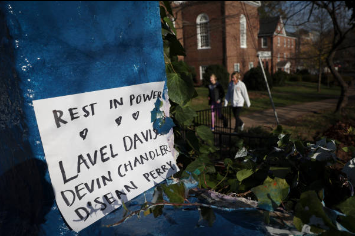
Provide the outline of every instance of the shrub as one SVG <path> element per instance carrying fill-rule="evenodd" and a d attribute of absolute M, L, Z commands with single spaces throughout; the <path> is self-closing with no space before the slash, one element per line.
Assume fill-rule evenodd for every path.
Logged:
<path fill-rule="evenodd" d="M 323 75 L 322 73 L 321 83 L 328 86 L 339 86 L 339 84 L 337 80 L 335 79 L 331 73 L 324 73 Z M 352 76 L 348 76 L 342 75 L 343 80 L 347 83 L 350 84 L 350 83 L 354 78 Z"/>
<path fill-rule="evenodd" d="M 204 74 L 203 75 L 203 84 L 204 86 L 208 86 L 210 83 L 210 76 L 214 73 L 217 78 L 217 80 L 225 89 L 228 88 L 229 78 L 230 75 L 225 67 L 221 65 L 211 65 L 207 67 Z"/>
<path fill-rule="evenodd" d="M 246 72 L 244 76 L 243 81 L 245 84 L 248 90 L 256 90 L 260 91 L 267 90 L 264 77 L 262 70 L 260 66 L 253 68 Z M 272 88 L 273 84 L 272 78 L 267 70 L 265 72 L 269 86 L 270 90 Z"/>
<path fill-rule="evenodd" d="M 301 75 L 309 75 L 310 74 L 308 70 L 309 69 L 304 69 L 300 70 L 297 70 L 296 74 Z"/>
<path fill-rule="evenodd" d="M 307 75 L 302 75 L 302 81 L 316 83 L 318 82 L 318 75 L 305 74 Z"/>
<path fill-rule="evenodd" d="M 290 76 L 289 74 L 283 71 L 280 70 L 275 73 L 274 73 L 272 77 L 274 87 L 275 86 L 284 86 L 286 81 L 288 81 Z"/>
<path fill-rule="evenodd" d="M 289 76 L 289 81 L 298 82 L 302 82 L 302 76 L 297 74 L 292 74 L 290 75 Z"/>

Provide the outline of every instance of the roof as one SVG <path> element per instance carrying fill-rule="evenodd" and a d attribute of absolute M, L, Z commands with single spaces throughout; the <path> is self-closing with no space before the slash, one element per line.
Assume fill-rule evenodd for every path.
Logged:
<path fill-rule="evenodd" d="M 275 16 L 277 17 L 269 17 L 260 19 L 260 23 L 259 34 L 258 34 L 259 36 L 264 35 L 273 35 L 276 29 L 278 23 L 280 19 L 280 16 Z"/>
<path fill-rule="evenodd" d="M 282 60 L 282 61 L 277 62 L 276 67 L 277 65 L 277 68 L 285 67 L 289 62 L 290 64 L 290 62 L 286 60 Z"/>
<path fill-rule="evenodd" d="M 286 31 L 286 35 L 290 37 L 295 37 L 296 39 L 297 36 L 295 32 L 292 32 Z"/>

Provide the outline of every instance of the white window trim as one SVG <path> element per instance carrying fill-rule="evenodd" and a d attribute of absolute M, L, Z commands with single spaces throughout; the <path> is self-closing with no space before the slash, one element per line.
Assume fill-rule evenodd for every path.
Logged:
<path fill-rule="evenodd" d="M 291 45 L 292 49 L 294 45 L 294 40 L 292 38 L 291 40 Z"/>
<path fill-rule="evenodd" d="M 290 48 L 290 39 L 288 39 L 288 48 Z"/>
<path fill-rule="evenodd" d="M 284 47 L 286 47 L 286 38 L 284 38 Z"/>
<path fill-rule="evenodd" d="M 287 57 L 285 52 L 284 55 L 284 59 L 288 58 Z"/>
<path fill-rule="evenodd" d="M 267 42 L 267 38 L 266 37 L 262 37 L 261 40 L 262 49 L 263 48 L 268 48 Z M 262 39 L 266 39 L 266 47 L 264 44 L 264 40 Z"/>
<path fill-rule="evenodd" d="M 277 44 L 277 46 L 280 46 L 280 37 L 276 38 L 278 39 Z"/>
<path fill-rule="evenodd" d="M 249 62 L 249 70 L 253 68 L 254 68 L 253 62 Z"/>
<path fill-rule="evenodd" d="M 198 49 L 211 49 L 210 32 L 208 31 L 209 46 L 205 47 L 201 47 L 201 37 L 199 24 L 203 23 L 207 23 L 209 23 L 209 22 L 209 18 L 207 14 L 203 13 L 197 16 L 196 21 L 197 37 Z M 207 21 L 203 21 L 199 20 L 204 16 L 207 18 Z M 209 24 L 208 24 L 208 26 L 209 28 Z"/>
<path fill-rule="evenodd" d="M 234 63 L 234 71 L 240 72 L 240 63 Z"/>
<path fill-rule="evenodd" d="M 247 48 L 247 28 L 246 19 L 244 15 L 242 14 L 240 17 L 240 47 L 243 48 Z M 242 24 L 243 26 L 243 33 L 242 31 Z"/>
<path fill-rule="evenodd" d="M 278 53 L 277 63 L 278 62 L 280 61 L 280 53 Z"/>
<path fill-rule="evenodd" d="M 209 66 L 204 65 L 200 66 L 199 70 L 200 68 L 200 79 L 202 82 L 203 78 L 203 67 L 207 68 Z"/>

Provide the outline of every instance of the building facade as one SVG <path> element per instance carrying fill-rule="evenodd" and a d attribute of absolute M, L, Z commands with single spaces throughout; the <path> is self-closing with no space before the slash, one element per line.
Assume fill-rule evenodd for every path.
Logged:
<path fill-rule="evenodd" d="M 218 64 L 225 66 L 230 74 L 235 71 L 239 71 L 243 75 L 250 69 L 257 66 L 259 62 L 257 55 L 259 54 L 264 66 L 270 73 L 274 73 L 278 70 L 283 70 L 289 73 L 295 71 L 296 38 L 292 36 L 285 31 L 281 17 L 259 20 L 258 9 L 261 5 L 260 1 L 206 1 L 196 2 L 190 1 L 173 5 L 174 21 L 177 32 L 177 37 L 185 49 L 186 53 L 186 57 L 180 57 L 179 60 L 183 60 L 189 65 L 194 67 L 197 74 L 196 83 L 201 85 L 204 71 L 208 65 Z"/>
<path fill-rule="evenodd" d="M 219 64 L 225 66 L 230 74 L 234 71 L 238 71 L 243 74 L 253 67 L 257 66 L 258 60 L 257 56 L 258 46 L 258 41 L 259 19 L 257 8 L 261 5 L 259 1 L 214 1 L 212 2 L 185 2 L 174 6 L 173 9 L 175 19 L 174 23 L 177 31 L 177 37 L 180 41 L 185 49 L 186 53 L 186 57 L 182 58 L 187 64 L 195 68 L 197 75 L 197 84 L 201 84 L 204 71 L 208 65 Z"/>
<path fill-rule="evenodd" d="M 294 35 L 286 31 L 281 16 L 273 17 L 260 19 L 260 28 L 258 36 L 258 42 L 259 54 L 261 57 L 262 62 L 264 66 L 270 73 L 274 73 L 279 70 L 284 71 L 288 73 L 295 72 L 297 67 L 296 63 L 297 39 Z"/>

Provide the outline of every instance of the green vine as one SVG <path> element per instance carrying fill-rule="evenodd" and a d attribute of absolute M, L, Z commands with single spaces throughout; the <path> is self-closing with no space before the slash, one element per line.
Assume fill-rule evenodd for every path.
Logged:
<path fill-rule="evenodd" d="M 335 156 L 336 150 L 336 142 L 325 138 L 315 144 L 305 143 L 299 140 L 291 140 L 290 135 L 279 126 L 273 131 L 272 136 L 279 140 L 266 149 L 248 150 L 243 144 L 242 140 L 236 141 L 235 146 L 229 148 L 238 150 L 234 159 L 224 158 L 217 153 L 212 132 L 207 126 L 193 126 L 193 120 L 197 113 L 189 105 L 191 100 L 197 95 L 193 85 L 193 81 L 186 75 L 190 72 L 173 67 L 178 55 L 185 56 L 185 51 L 176 37 L 176 31 L 171 20 L 173 14 L 169 1 L 160 2 L 160 11 L 168 91 L 171 107 L 170 114 L 175 124 L 174 131 L 175 148 L 180 153 L 177 161 L 181 171 L 175 174 L 176 183 L 167 185 L 166 183 L 156 186 L 153 197 L 154 202 L 145 202 L 139 211 L 131 211 L 125 207 L 125 214 L 122 220 L 110 226 L 114 226 L 122 223 L 128 218 L 134 215 L 139 216 L 142 211 L 145 215 L 152 214 L 156 217 L 161 216 L 164 205 L 171 205 L 176 207 L 187 206 L 196 206 L 201 208 L 202 215 L 212 226 L 215 215 L 210 210 L 217 207 L 199 203 L 190 203 L 186 200 L 188 192 L 182 180 L 194 180 L 198 182 L 197 188 L 219 192 L 224 194 L 248 197 L 258 202 L 258 208 L 264 210 L 265 224 L 270 222 L 270 212 L 280 208 L 294 215 L 294 225 L 300 232 L 307 224 L 311 232 L 333 235 L 352 235 L 339 228 L 339 222 L 349 232 L 355 233 L 355 198 L 351 182 L 347 179 L 347 175 L 334 167 L 334 163 L 340 163 L 344 168 L 345 164 Z M 347 147 L 342 150 L 355 153 L 354 147 Z M 163 195 L 168 198 L 169 202 L 164 200 Z M 343 213 L 335 217 L 337 211 Z"/>

